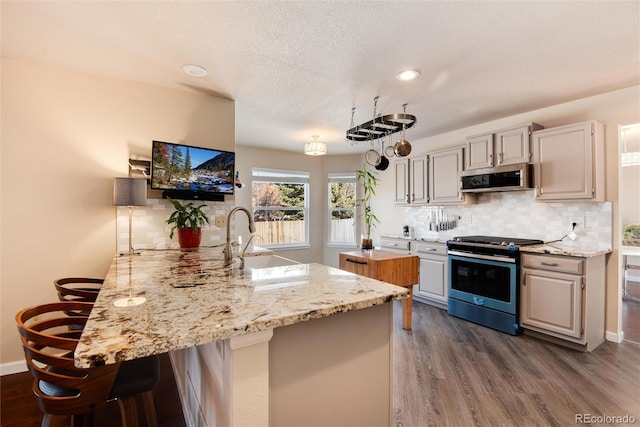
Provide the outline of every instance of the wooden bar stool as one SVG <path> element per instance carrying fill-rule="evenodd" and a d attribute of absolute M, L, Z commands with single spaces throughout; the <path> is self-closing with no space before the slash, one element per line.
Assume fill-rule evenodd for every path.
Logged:
<path fill-rule="evenodd" d="M 157 427 L 157 421 L 153 398 L 153 389 L 157 386 L 159 367 L 157 356 L 87 369 L 75 368 L 73 354 L 88 316 L 79 315 L 76 313 L 90 313 L 92 303 L 64 301 L 34 306 L 21 310 L 15 318 L 28 367 L 34 378 L 32 389 L 41 410 L 45 413 L 42 423 L 42 427 L 50 427 L 65 421 L 64 418 L 71 417 L 71 425 L 87 427 L 93 425 L 93 412 L 103 406 L 110 400 L 117 399 L 119 404 L 123 427 L 134 427 L 138 425 L 138 416 L 135 401 L 137 395 L 141 396 L 144 405 L 148 426 Z M 69 311 L 77 314 L 72 316 L 66 315 Z"/>

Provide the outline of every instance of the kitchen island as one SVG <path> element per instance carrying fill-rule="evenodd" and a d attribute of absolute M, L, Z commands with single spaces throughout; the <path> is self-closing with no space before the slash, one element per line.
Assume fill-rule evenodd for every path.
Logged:
<path fill-rule="evenodd" d="M 195 252 L 168 251 L 145 251 L 141 255 L 114 257 L 75 354 L 77 366 L 82 367 L 113 363 L 168 352 L 171 357 L 188 425 L 297 425 L 313 423 L 328 425 L 390 425 L 392 417 L 392 300 L 404 298 L 409 294 L 406 289 L 318 264 L 295 264 L 264 268 L 241 268 L 238 260 L 226 266 L 220 248 L 202 248 Z"/>

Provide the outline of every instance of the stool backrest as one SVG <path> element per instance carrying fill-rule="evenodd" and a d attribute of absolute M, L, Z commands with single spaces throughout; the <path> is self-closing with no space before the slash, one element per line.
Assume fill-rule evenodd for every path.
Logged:
<path fill-rule="evenodd" d="M 75 368 L 73 353 L 76 347 L 87 317 L 77 313 L 89 313 L 93 304 L 82 302 L 55 302 L 26 308 L 17 313 L 15 318 L 29 371 L 34 377 L 33 390 L 41 410 L 47 414 L 58 415 L 80 414 L 93 412 L 95 408 L 106 403 L 118 371 L 119 364 L 110 365 L 87 369 Z M 76 313 L 74 316 L 67 315 L 68 312 Z"/>
<path fill-rule="evenodd" d="M 104 281 L 104 279 L 76 277 L 70 277 L 54 280 L 54 285 L 57 291 L 58 295 L 60 301 L 74 301 L 95 302 L 100 289 Z"/>

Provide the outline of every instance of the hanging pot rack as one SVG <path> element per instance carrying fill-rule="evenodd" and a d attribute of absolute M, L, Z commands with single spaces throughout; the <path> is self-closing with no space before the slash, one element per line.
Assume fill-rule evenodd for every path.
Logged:
<path fill-rule="evenodd" d="M 414 126 L 417 118 L 413 115 L 402 113 L 383 115 L 375 117 L 371 120 L 356 126 L 353 125 L 353 117 L 356 107 L 352 107 L 352 117 L 351 128 L 345 133 L 348 140 L 357 142 L 378 139 L 402 131 L 404 126 L 405 130 Z M 374 103 L 377 103 L 378 97 L 374 97 Z M 375 115 L 375 105 L 374 107 L 374 117 Z"/>

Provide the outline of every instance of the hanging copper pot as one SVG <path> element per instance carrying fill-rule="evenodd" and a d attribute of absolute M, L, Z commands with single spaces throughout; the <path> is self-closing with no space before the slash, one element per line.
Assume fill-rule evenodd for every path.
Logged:
<path fill-rule="evenodd" d="M 410 153 L 412 148 L 410 143 L 405 139 L 406 127 L 406 104 L 403 105 L 404 114 L 402 126 L 402 136 L 400 140 L 395 143 L 394 148 L 394 152 L 396 156 L 401 157 L 407 157 Z"/>

